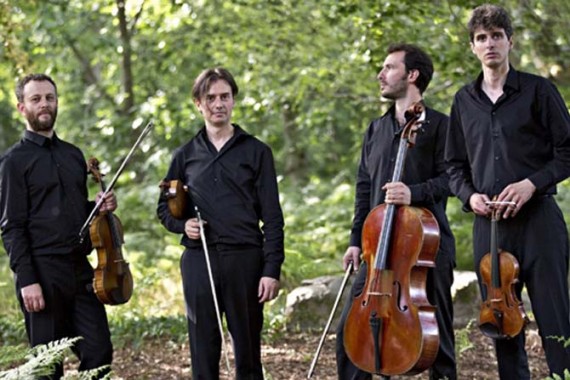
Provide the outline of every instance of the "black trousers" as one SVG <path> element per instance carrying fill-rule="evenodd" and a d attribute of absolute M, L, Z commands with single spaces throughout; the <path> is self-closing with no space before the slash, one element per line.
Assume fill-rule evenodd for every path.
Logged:
<path fill-rule="evenodd" d="M 544 196 L 532 200 L 525 204 L 515 218 L 498 221 L 499 241 L 499 248 L 511 253 L 518 259 L 520 268 L 519 281 L 516 291 L 519 298 L 524 284 L 532 304 L 532 310 L 538 326 L 550 372 L 563 376 L 563 370 L 570 367 L 570 349 L 564 348 L 562 343 L 551 337 L 570 338 L 570 330 L 568 276 L 569 253 L 568 236 L 562 213 L 552 196 Z M 500 379 L 530 379 L 527 355 L 525 349 L 525 332 L 512 339 L 494 341 L 498 363 Z M 479 276 L 479 265 L 481 258 L 490 250 L 490 220 L 483 217 L 476 217 L 473 230 L 474 238 L 474 254 L 476 270 Z M 486 298 L 485 289 L 481 286 L 482 299 Z"/>
<path fill-rule="evenodd" d="M 17 296 L 25 318 L 25 325 L 29 341 L 32 346 L 43 344 L 66 337 L 73 337 L 80 336 L 84 339 L 78 341 L 73 349 L 80 361 L 79 371 L 92 369 L 111 364 L 113 352 L 108 322 L 104 306 L 98 300 L 93 292 L 88 289 L 88 285 L 92 282 L 93 270 L 85 256 L 76 257 L 72 255 L 47 255 L 33 257 L 33 264 L 39 279 L 46 305 L 44 311 L 28 313 L 25 309 L 21 295 L 21 288 L 16 277 L 16 286 Z M 63 376 L 63 366 L 59 365 L 51 379 L 57 379 Z M 109 370 L 101 374 L 102 378 Z"/>
<path fill-rule="evenodd" d="M 430 379 L 446 379 L 453 380 L 457 379 L 455 356 L 455 345 L 453 327 L 453 306 L 450 288 L 453 282 L 453 275 L 454 259 L 448 253 L 438 252 L 436 259 L 436 268 L 428 270 L 427 287 L 426 291 L 430 302 L 437 306 L 436 317 L 439 330 L 440 344 L 436 359 L 430 370 Z M 359 269 L 343 309 L 337 330 L 336 344 L 337 371 L 339 380 L 368 380 L 373 377 L 369 374 L 359 369 L 349 360 L 344 347 L 344 326 L 354 297 L 362 293 L 367 273 L 366 265 L 364 261 Z"/>
<path fill-rule="evenodd" d="M 225 315 L 235 358 L 235 378 L 239 380 L 254 380 L 263 379 L 263 371 L 261 361 L 261 333 L 263 325 L 263 306 L 258 299 L 258 287 L 263 268 L 263 252 L 261 248 L 243 249 L 235 249 L 217 246 L 213 246 L 208 250 L 220 312 Z M 219 364 L 221 356 L 221 340 L 204 253 L 202 249 L 186 249 L 181 259 L 181 271 L 186 305 L 193 379 L 215 380 L 219 378 Z"/>

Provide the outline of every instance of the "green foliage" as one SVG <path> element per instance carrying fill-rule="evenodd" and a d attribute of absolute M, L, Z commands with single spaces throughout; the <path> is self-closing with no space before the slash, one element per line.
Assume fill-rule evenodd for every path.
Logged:
<path fill-rule="evenodd" d="M 129 304 L 108 308 L 115 344 L 139 343 L 147 337 L 168 336 L 175 340 L 185 339 L 185 315 L 178 265 L 181 252 L 178 236 L 166 232 L 155 216 L 159 180 L 165 175 L 172 151 L 193 136 L 203 123 L 190 98 L 192 81 L 202 69 L 222 64 L 233 72 L 241 88 L 233 119 L 274 149 L 286 224 L 286 256 L 282 280 L 283 291 L 277 300 L 265 306 L 267 336 L 282 333 L 285 296 L 305 278 L 342 273 L 341 258 L 347 246 L 353 210 L 354 182 L 362 135 L 368 122 L 385 111 L 390 104 L 379 100 L 376 75 L 381 66 L 388 44 L 404 40 L 423 46 L 433 58 L 436 71 L 426 95 L 428 104 L 444 112 L 449 110 L 453 94 L 465 83 L 474 79 L 481 68 L 470 51 L 466 23 L 472 8 L 480 3 L 473 0 L 379 2 L 368 0 L 274 1 L 258 0 L 185 2 L 177 0 L 129 1 L 91 0 L 0 0 L 0 153 L 18 140 L 24 126 L 13 96 L 15 81 L 31 71 L 45 72 L 57 79 L 59 95 L 57 134 L 81 147 L 87 157 L 95 156 L 102 162 L 102 172 L 113 175 L 148 119 L 156 124 L 115 186 L 125 234 L 124 254 L 130 262 L 135 282 L 135 293 Z M 514 66 L 552 79 L 568 102 L 570 98 L 570 52 L 566 27 L 570 9 L 568 1 L 507 0 L 502 3 L 511 13 L 515 28 Z M 0 332 L 1 344 L 21 344 L 25 334 L 4 249 L 0 246 Z M 463 212 L 459 200 L 450 198 L 447 210 L 457 246 L 457 268 L 472 270 L 471 214 Z M 570 210 L 570 182 L 561 183 L 557 197 L 563 210 Z"/>
<path fill-rule="evenodd" d="M 75 338 L 66 338 L 43 345 L 39 345 L 33 348 L 23 349 L 20 347 L 0 347 L 0 356 L 2 360 L 0 364 L 4 367 L 8 365 L 20 363 L 17 367 L 0 372 L 0 380 L 33 380 L 39 377 L 52 375 L 57 364 L 62 362 L 66 354 L 75 343 L 81 338 L 77 337 Z M 78 376 L 66 376 L 65 379 L 77 379 L 88 380 L 94 378 L 107 368 L 104 366 L 93 370 L 80 373 Z M 109 379 L 109 375 L 104 378 Z"/>
<path fill-rule="evenodd" d="M 565 369 L 564 372 L 563 377 L 557 374 L 553 374 L 553 375 L 546 378 L 544 379 L 553 380 L 570 380 L 570 371 L 569 369 Z"/>
<path fill-rule="evenodd" d="M 470 338 L 470 335 L 473 330 L 473 327 L 476 322 L 474 319 L 471 319 L 466 326 L 460 329 L 455 329 L 455 353 L 457 358 L 459 358 L 460 354 L 473 348 L 474 346 Z"/>

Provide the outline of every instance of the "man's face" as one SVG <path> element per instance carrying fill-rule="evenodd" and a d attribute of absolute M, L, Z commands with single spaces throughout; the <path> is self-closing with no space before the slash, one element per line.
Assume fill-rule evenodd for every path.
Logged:
<path fill-rule="evenodd" d="M 230 85 L 224 80 L 219 80 L 212 83 L 206 94 L 200 99 L 194 102 L 202 114 L 207 125 L 217 127 L 223 127 L 229 125 L 230 123 L 232 111 L 235 103 Z"/>
<path fill-rule="evenodd" d="M 481 62 L 485 66 L 489 68 L 496 68 L 506 64 L 508 65 L 508 55 L 513 45 L 512 38 L 508 38 L 503 28 L 493 28 L 489 30 L 480 28 L 475 31 L 471 48 L 473 52 Z"/>
<path fill-rule="evenodd" d="M 380 83 L 381 95 L 386 98 L 394 100 L 405 97 L 408 87 L 408 74 L 406 71 L 404 60 L 406 52 L 400 51 L 389 54 L 386 58 L 383 64 L 383 67 L 377 76 Z"/>
<path fill-rule="evenodd" d="M 17 104 L 19 112 L 26 118 L 29 128 L 36 132 L 47 132 L 52 130 L 56 120 L 58 109 L 58 103 L 56 91 L 53 85 L 48 81 L 30 81 L 24 86 L 23 93 L 23 102 Z"/>

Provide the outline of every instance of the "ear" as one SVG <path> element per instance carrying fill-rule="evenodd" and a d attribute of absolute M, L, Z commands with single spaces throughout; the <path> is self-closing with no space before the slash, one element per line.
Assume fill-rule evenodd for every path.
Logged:
<path fill-rule="evenodd" d="M 475 52 L 475 47 L 473 42 L 470 42 L 470 47 L 473 54 L 477 54 Z"/>
<path fill-rule="evenodd" d="M 17 110 L 18 110 L 20 114 L 24 115 L 25 107 L 24 103 L 22 102 L 18 102 L 17 105 Z"/>
<path fill-rule="evenodd" d="M 202 112 L 201 107 L 201 103 L 199 99 L 194 99 L 193 101 L 195 105 L 198 109 L 201 114 Z"/>
<path fill-rule="evenodd" d="M 412 69 L 408 74 L 408 80 L 411 82 L 415 83 L 419 76 L 419 70 L 415 69 Z"/>
<path fill-rule="evenodd" d="M 509 39 L 509 50 L 513 50 L 512 49 L 514 45 L 513 37 L 511 36 Z"/>

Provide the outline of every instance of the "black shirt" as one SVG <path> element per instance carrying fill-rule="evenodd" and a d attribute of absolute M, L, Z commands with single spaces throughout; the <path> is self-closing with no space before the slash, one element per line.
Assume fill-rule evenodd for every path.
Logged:
<path fill-rule="evenodd" d="M 556 193 L 556 184 L 570 175 L 570 117 L 564 101 L 554 85 L 544 78 L 530 74 L 517 71 L 511 66 L 503 89 L 505 93 L 493 104 L 481 88 L 482 74 L 473 82 L 463 87 L 455 96 L 451 111 L 446 150 L 446 160 L 449 164 L 450 182 L 451 189 L 462 201 L 466 210 L 470 210 L 469 199 L 473 193 L 482 193 L 491 197 L 498 194 L 508 185 L 527 178 L 537 187 L 536 195 L 551 194 Z"/>
<path fill-rule="evenodd" d="M 455 242 L 445 212 L 447 198 L 449 194 L 448 177 L 445 170 L 444 159 L 445 138 L 448 119 L 447 116 L 430 108 L 426 108 L 425 119 L 427 123 L 416 135 L 416 141 L 414 146 L 408 149 L 401 181 L 409 187 L 411 192 L 411 205 L 429 209 L 434 215 L 440 227 L 440 251 L 455 258 Z M 375 206 L 384 203 L 385 192 L 381 189 L 384 185 L 392 180 L 402 129 L 397 122 L 394 113 L 394 105 L 388 112 L 378 119 L 374 120 L 369 126 L 364 137 L 357 177 L 355 208 L 355 212 L 349 245 L 361 247 L 362 226 L 368 214 Z"/>
<path fill-rule="evenodd" d="M 205 128 L 201 129 L 194 138 L 174 152 L 171 165 L 165 180 L 180 180 L 188 187 L 191 201 L 199 210 L 202 218 L 207 222 L 205 230 L 208 244 L 235 248 L 252 246 L 263 247 L 265 256 L 263 275 L 279 279 L 281 267 L 284 260 L 284 222 L 279 200 L 278 189 L 272 152 L 269 147 L 234 124 L 234 135 L 218 152 L 208 138 Z M 191 214 L 181 220 L 174 219 L 169 212 L 166 200 L 161 197 L 158 204 L 157 213 L 163 225 L 171 232 L 184 234 L 181 243 L 187 247 L 201 247 L 200 240 L 189 239 L 184 233 L 184 224 Z M 264 222 L 260 230 L 260 221 Z"/>
<path fill-rule="evenodd" d="M 38 282 L 32 264 L 32 256 L 50 254 L 69 254 L 80 250 L 84 255 L 90 251 L 90 246 L 79 247 L 78 233 L 95 202 L 88 202 L 86 185 L 87 167 L 83 154 L 77 147 L 59 139 L 55 133 L 51 139 L 30 131 L 26 130 L 23 138 L 0 157 L 0 225 L 4 245 L 9 256 L 11 268 L 17 276 L 20 287 Z"/>

